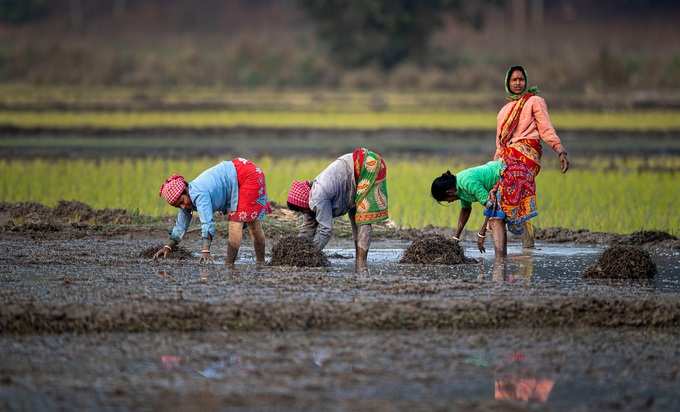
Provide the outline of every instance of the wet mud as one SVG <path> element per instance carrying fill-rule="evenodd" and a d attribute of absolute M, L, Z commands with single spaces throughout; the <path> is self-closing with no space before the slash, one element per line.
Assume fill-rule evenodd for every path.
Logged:
<path fill-rule="evenodd" d="M 118 224 L 132 224 L 135 220 L 135 216 L 123 209 L 95 209 L 84 203 L 77 201 L 69 201 L 61 200 L 55 207 L 51 208 L 38 203 L 30 202 L 12 203 L 0 202 L 0 215 L 4 217 L 4 220 L 20 220 L 21 222 L 41 224 L 50 223 L 54 225 L 62 224 L 79 223 Z"/>
<path fill-rule="evenodd" d="M 657 271 L 656 266 L 648 252 L 638 246 L 614 246 L 605 250 L 596 263 L 587 269 L 583 274 L 584 277 L 589 278 L 626 279 L 651 279 L 656 275 Z"/>
<path fill-rule="evenodd" d="M 405 251 L 399 263 L 408 264 L 432 264 L 451 265 L 467 263 L 476 263 L 476 260 L 465 257 L 463 248 L 460 245 L 459 241 L 440 235 L 431 235 L 414 241 Z"/>
<path fill-rule="evenodd" d="M 330 265 L 330 262 L 323 252 L 318 250 L 311 240 L 293 235 L 288 235 L 277 240 L 272 248 L 271 255 L 270 265 L 275 266 L 315 267 L 325 267 Z"/>
<path fill-rule="evenodd" d="M 658 231 L 640 231 L 629 234 L 620 234 L 601 232 L 594 232 L 584 229 L 577 230 L 555 227 L 549 228 L 537 228 L 535 232 L 535 238 L 539 240 L 556 243 L 597 244 L 605 244 L 632 245 L 650 248 L 680 249 L 680 239 L 666 232 Z"/>
<path fill-rule="evenodd" d="M 175 246 L 170 254 L 169 253 L 166 259 L 170 259 L 183 260 L 191 258 L 192 256 L 191 252 L 181 246 Z M 152 245 L 147 247 L 146 247 L 139 253 L 139 257 L 142 257 L 148 259 L 152 259 L 159 250 L 164 247 L 165 243 L 156 243 Z"/>
<path fill-rule="evenodd" d="M 310 410 L 341 410 L 364 411 L 386 410 L 485 411 L 671 411 L 680 409 L 678 348 L 680 332 L 677 328 L 648 330 L 637 328 L 607 329 L 598 328 L 554 329 L 518 329 L 473 330 L 258 332 L 100 334 L 24 336 L 0 336 L 0 410 L 270 410 L 287 411 Z"/>

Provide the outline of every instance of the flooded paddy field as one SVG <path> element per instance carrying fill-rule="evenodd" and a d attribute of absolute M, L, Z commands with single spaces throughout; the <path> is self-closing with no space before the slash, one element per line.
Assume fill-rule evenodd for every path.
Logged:
<path fill-rule="evenodd" d="M 678 410 L 680 401 L 677 389 L 680 378 L 679 348 L 680 329 L 601 328 L 547 329 L 514 328 L 510 329 L 386 331 L 194 332 L 121 333 L 0 336 L 3 355 L 0 359 L 0 407 L 4 410 L 131 410 L 423 410 L 497 411 L 604 410 Z"/>
<path fill-rule="evenodd" d="M 480 254 L 469 237 L 463 244 L 466 256 L 478 262 L 456 265 L 406 265 L 397 263 L 418 231 L 385 232 L 371 245 L 368 274 L 355 274 L 353 243 L 339 236 L 325 249 L 332 265 L 322 268 L 256 266 L 250 241 L 246 239 L 234 268 L 225 267 L 225 237 L 220 235 L 212 245 L 216 264 L 198 265 L 199 235 L 191 231 L 182 245 L 188 253 L 156 262 L 142 256 L 145 249 L 160 244 L 166 235 L 159 225 L 135 229 L 121 223 L 114 228 L 62 223 L 51 214 L 36 223 L 6 224 L 0 236 L 0 410 L 147 410 L 170 409 L 195 410 L 515 410 L 677 410 L 680 406 L 677 390 L 680 377 L 680 250 L 677 239 L 644 243 L 659 271 L 652 281 L 614 282 L 583 279 L 582 274 L 612 241 L 639 241 L 638 237 L 558 229 L 538 231 L 537 248 L 524 251 L 516 241 L 510 243 L 508 259 L 495 261 L 492 253 Z M 282 235 L 293 229 L 285 225 L 278 228 Z M 271 258 L 272 237 L 268 242 L 267 261 Z"/>

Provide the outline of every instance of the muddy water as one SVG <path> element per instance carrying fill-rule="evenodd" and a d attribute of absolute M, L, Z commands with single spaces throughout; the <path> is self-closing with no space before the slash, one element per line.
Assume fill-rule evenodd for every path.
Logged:
<path fill-rule="evenodd" d="M 397 261 L 406 243 L 394 241 L 375 242 L 369 256 L 370 274 L 354 274 L 352 253 L 347 240 L 332 244 L 328 250 L 333 264 L 328 268 L 257 267 L 253 263 L 252 248 L 244 247 L 234 270 L 224 267 L 224 241 L 217 241 L 214 247 L 217 263 L 199 267 L 196 259 L 153 261 L 139 257 L 139 252 L 149 246 L 150 240 L 126 239 L 33 240 L 20 237 L 0 240 L 0 300 L 0 330 L 15 333 L 42 333 L 80 331 L 253 330 L 368 329 L 476 328 L 522 326 L 680 326 L 680 299 L 678 295 L 678 251 L 667 251 L 654 254 L 660 272 L 654 283 L 588 283 L 579 276 L 582 270 L 596 259 L 601 249 L 593 247 L 541 244 L 532 252 L 522 252 L 516 244 L 510 247 L 510 256 L 504 263 L 493 262 L 491 254 L 481 256 L 468 246 L 467 255 L 479 258 L 481 263 L 452 266 L 399 265 Z M 197 240 L 184 245 L 190 250 L 198 250 Z"/>
<path fill-rule="evenodd" d="M 369 255 L 370 274 L 354 274 L 353 249 L 348 241 L 333 242 L 327 250 L 333 264 L 327 268 L 255 267 L 252 248 L 244 246 L 235 269 L 224 267 L 224 240 L 214 242 L 216 264 L 199 266 L 196 259 L 151 261 L 138 255 L 158 238 L 35 239 L 13 235 L 0 238 L 0 410 L 160 410 L 171 409 L 196 410 L 480 410 L 679 410 L 680 400 L 677 390 L 680 378 L 680 260 L 677 250 L 656 250 L 652 255 L 660 271 L 654 282 L 613 284 L 585 282 L 579 274 L 597 259 L 602 247 L 540 243 L 534 251 L 525 251 L 512 243 L 509 258 L 498 264 L 489 253 L 482 255 L 466 242 L 466 254 L 481 261 L 476 264 L 449 266 L 401 265 L 397 262 L 408 242 L 376 241 Z M 190 240 L 183 245 L 191 251 L 199 250 L 198 240 Z"/>
<path fill-rule="evenodd" d="M 516 410 L 650 410 L 667 411 L 680 409 L 680 353 L 680 329 L 517 329 L 508 330 L 396 331 L 389 332 L 363 331 L 260 333 L 172 333 L 53 335 L 14 337 L 0 336 L 0 410 L 57 410 L 68 409 L 111 410 L 143 409 L 148 410 L 251 410 L 462 410 L 485 411 Z"/>

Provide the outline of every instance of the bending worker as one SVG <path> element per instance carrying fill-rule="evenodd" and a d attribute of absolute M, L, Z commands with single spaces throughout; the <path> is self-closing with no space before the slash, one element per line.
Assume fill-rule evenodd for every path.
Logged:
<path fill-rule="evenodd" d="M 367 259 L 373 222 L 377 223 L 388 219 L 387 168 L 381 155 L 365 148 L 357 148 L 353 152 L 341 156 L 334 161 L 312 181 L 293 181 L 288 195 L 287 204 L 290 209 L 303 213 L 303 224 L 299 235 L 311 239 L 318 249 L 322 250 L 331 238 L 333 218 L 348 214 L 351 223 L 356 255 L 356 271 L 368 271 Z"/>

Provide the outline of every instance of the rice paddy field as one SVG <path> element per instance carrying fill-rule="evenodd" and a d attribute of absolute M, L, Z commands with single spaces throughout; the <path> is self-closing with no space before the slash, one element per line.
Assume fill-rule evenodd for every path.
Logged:
<path fill-rule="evenodd" d="M 318 112 L 242 111 L 198 110 L 189 112 L 181 111 L 109 112 L 16 111 L 0 111 L 0 125 L 19 128 L 46 128 L 61 129 L 78 128 L 111 129 L 148 128 L 164 127 L 169 128 L 221 128 L 238 127 L 352 129 L 375 129 L 390 128 L 464 130 L 495 130 L 496 113 L 492 111 L 474 111 L 466 110 L 421 112 L 417 111 L 361 112 L 354 113 L 342 112 Z M 575 130 L 680 131 L 680 117 L 675 111 L 618 112 L 580 112 L 558 111 L 551 114 L 556 127 L 564 127 Z"/>
<path fill-rule="evenodd" d="M 538 178 L 538 194 L 539 216 L 536 222 L 539 227 L 557 226 L 596 231 L 626 233 L 643 229 L 658 229 L 680 235 L 680 215 L 677 211 L 677 202 L 680 197 L 678 174 L 680 170 L 680 157 L 669 157 L 653 161 L 632 158 L 617 160 L 592 158 L 587 169 L 577 167 L 565 174 L 558 172 L 556 164 L 548 163 Z M 79 200 L 97 208 L 123 208 L 146 215 L 161 216 L 173 213 L 173 209 L 165 204 L 157 195 L 159 185 L 168 174 L 177 172 L 190 179 L 222 159 L 216 157 L 189 159 L 62 159 L 0 160 L 0 200 L 8 202 L 31 201 L 53 206 L 60 200 Z M 390 213 L 394 223 L 401 227 L 420 228 L 427 225 L 450 226 L 456 223 L 459 204 L 440 205 L 431 198 L 429 191 L 432 179 L 447 170 L 455 172 L 474 165 L 465 161 L 430 156 L 411 159 L 402 158 L 388 159 Z M 284 205 L 291 178 L 313 179 L 333 158 L 300 159 L 264 157 L 253 160 L 266 171 L 269 198 Z M 474 229 L 481 223 L 481 209 L 477 204 L 470 223 Z"/>
<path fill-rule="evenodd" d="M 680 115 L 672 111 L 551 111 L 572 164 L 567 174 L 560 173 L 555 154 L 545 147 L 538 187 L 538 228 L 559 227 L 555 233 L 575 233 L 566 240 L 537 237 L 536 249 L 523 249 L 517 238 L 511 238 L 508 259 L 494 259 L 493 251 L 479 252 L 469 236 L 459 243 L 469 262 L 460 265 L 398 264 L 414 237 L 452 227 L 457 221 L 460 204 L 437 204 L 429 194 L 432 179 L 449 169 L 454 172 L 489 161 L 494 149 L 495 112 L 481 96 L 302 93 L 159 93 L 95 88 L 84 94 L 65 88 L 0 88 L 0 203 L 0 232 L 0 410 L 159 409 L 320 410 L 336 404 L 335 410 L 678 410 L 680 299 L 679 240 L 665 233 L 664 242 L 646 241 L 658 272 L 654 279 L 617 283 L 587 279 L 582 276 L 613 239 L 637 239 L 631 232 L 656 229 L 679 236 Z M 167 219 L 135 219 L 142 216 L 170 217 L 177 212 L 158 197 L 159 184 L 172 172 L 191 179 L 217 162 L 239 156 L 249 157 L 265 171 L 270 199 L 283 205 L 291 179 L 313 179 L 331 160 L 359 145 L 382 152 L 387 162 L 390 218 L 397 227 L 423 230 L 394 231 L 390 227 L 371 244 L 368 273 L 354 273 L 354 243 L 338 235 L 326 247 L 330 267 L 306 268 L 273 265 L 273 249 L 295 230 L 293 215 L 279 208 L 267 221 L 267 265 L 256 265 L 251 239 L 245 239 L 234 267 L 226 266 L 226 238 L 221 230 L 213 243 L 214 264 L 199 264 L 200 231 L 190 230 L 182 242 L 183 253 L 156 262 L 148 257 L 167 239 Z M 119 208 L 132 212 L 96 211 L 102 215 L 124 216 L 127 220 L 95 220 L 89 208 L 60 201 L 73 199 L 98 209 Z M 481 207 L 476 205 L 467 229 L 476 230 L 481 223 Z M 16 202 L 36 202 L 57 207 L 48 211 L 36 205 L 10 205 Z"/>

